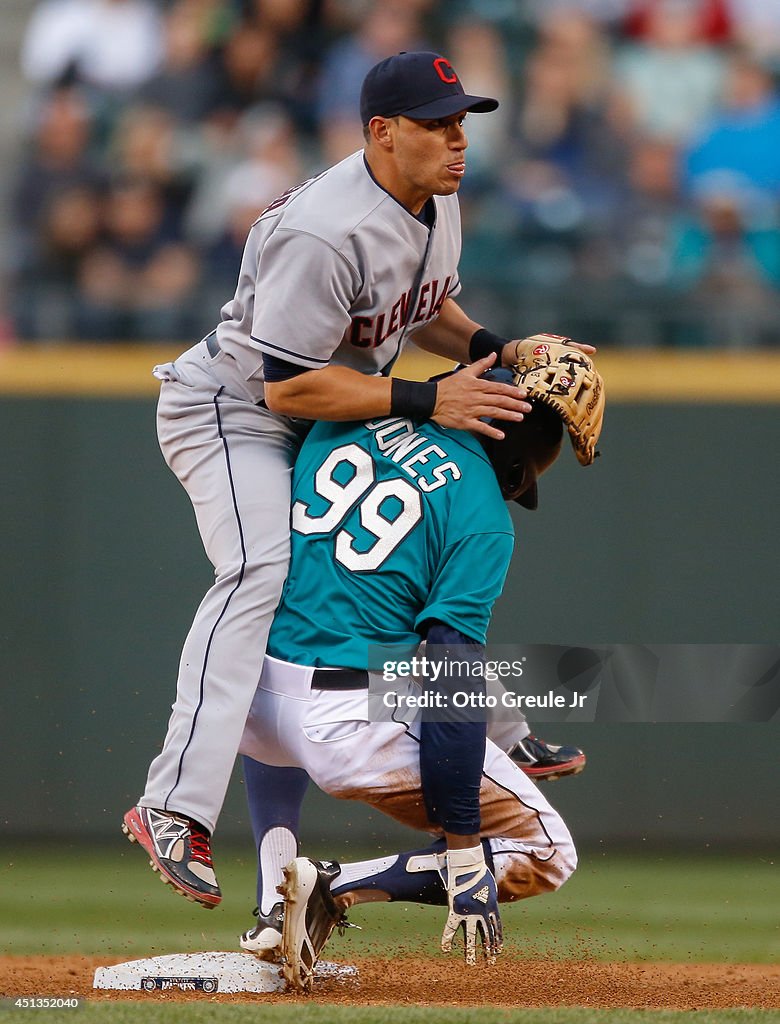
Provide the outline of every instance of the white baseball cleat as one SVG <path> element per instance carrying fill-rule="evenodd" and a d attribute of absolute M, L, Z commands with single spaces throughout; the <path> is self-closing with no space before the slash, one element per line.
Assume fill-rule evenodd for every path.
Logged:
<path fill-rule="evenodd" d="M 320 953 L 335 928 L 346 925 L 346 919 L 330 894 L 330 882 L 341 873 L 337 862 L 321 863 L 299 856 L 284 868 L 284 881 L 277 889 L 284 898 L 284 914 L 281 945 L 283 975 L 289 986 L 301 991 L 309 991 L 313 985 L 314 970 Z"/>
<path fill-rule="evenodd" d="M 240 947 L 244 950 L 255 954 L 259 959 L 270 962 L 281 962 L 281 946 L 284 915 L 284 904 L 280 901 L 271 908 L 268 914 L 261 914 L 258 907 L 254 912 L 258 920 L 256 925 L 241 935 L 240 942 Z"/>

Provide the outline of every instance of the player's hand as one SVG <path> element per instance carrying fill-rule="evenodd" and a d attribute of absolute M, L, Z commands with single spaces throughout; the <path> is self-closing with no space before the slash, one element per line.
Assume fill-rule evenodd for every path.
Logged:
<path fill-rule="evenodd" d="M 517 361 L 516 349 L 518 344 L 527 339 L 513 339 L 504 346 L 501 353 L 501 365 L 507 367 L 514 365 Z M 596 347 L 586 343 L 580 343 L 565 337 L 554 335 L 549 335 L 550 338 L 578 350 L 587 355 L 593 355 L 597 351 Z"/>
<path fill-rule="evenodd" d="M 482 845 L 473 848 L 462 850 L 448 850 L 446 854 L 446 865 L 441 872 L 447 892 L 449 914 L 442 934 L 441 949 L 448 954 L 452 949 L 453 939 L 459 929 L 463 930 L 465 963 L 473 966 L 477 960 L 476 945 L 479 937 L 487 964 L 493 964 L 502 948 L 502 927 L 498 905 L 496 882 L 485 861 Z"/>
<path fill-rule="evenodd" d="M 532 412 L 532 407 L 526 400 L 526 390 L 515 385 L 480 379 L 480 375 L 492 367 L 496 359 L 495 353 L 489 355 L 438 381 L 436 403 L 432 418 L 437 423 L 446 427 L 464 429 L 500 440 L 504 437 L 503 432 L 496 427 L 484 422 L 484 418 L 498 418 L 506 420 L 522 421 L 524 414 Z"/>

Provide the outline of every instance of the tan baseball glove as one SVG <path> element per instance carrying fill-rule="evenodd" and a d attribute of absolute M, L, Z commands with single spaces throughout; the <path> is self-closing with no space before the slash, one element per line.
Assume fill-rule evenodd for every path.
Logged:
<path fill-rule="evenodd" d="M 571 339 L 549 334 L 538 334 L 517 342 L 516 362 L 513 368 L 518 377 L 517 383 L 527 388 L 529 399 L 542 402 L 557 412 L 567 427 L 576 456 L 582 465 L 590 465 L 598 454 L 596 447 L 601 431 L 605 405 L 605 391 L 603 382 L 590 357 L 572 346 Z"/>

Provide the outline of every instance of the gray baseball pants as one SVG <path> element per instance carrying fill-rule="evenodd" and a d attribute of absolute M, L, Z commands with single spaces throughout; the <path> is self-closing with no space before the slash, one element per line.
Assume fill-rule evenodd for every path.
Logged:
<path fill-rule="evenodd" d="M 308 424 L 276 416 L 260 404 L 236 371 L 234 359 L 203 341 L 172 362 L 154 369 L 162 382 L 158 408 L 158 438 L 165 459 L 192 501 L 203 545 L 215 571 L 215 581 L 200 604 L 184 644 L 179 667 L 176 698 L 163 748 L 150 767 L 141 805 L 183 814 L 214 830 L 221 809 L 250 706 L 258 686 L 269 630 L 288 569 L 291 469 Z"/>

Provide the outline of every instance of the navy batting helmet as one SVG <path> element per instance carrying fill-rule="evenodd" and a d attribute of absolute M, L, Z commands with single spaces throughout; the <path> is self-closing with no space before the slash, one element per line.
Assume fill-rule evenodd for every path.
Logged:
<path fill-rule="evenodd" d="M 504 440 L 497 440 L 479 434 L 480 440 L 493 466 L 504 498 L 515 501 L 531 511 L 538 507 L 538 479 L 556 460 L 561 450 L 563 433 L 563 423 L 560 416 L 547 406 L 537 402 L 533 404 L 533 411 L 526 414 L 521 422 L 501 420 L 497 418 L 488 421 L 505 434 Z M 517 376 L 508 368 L 490 369 L 482 376 L 486 379 L 512 384 L 518 384 Z"/>

